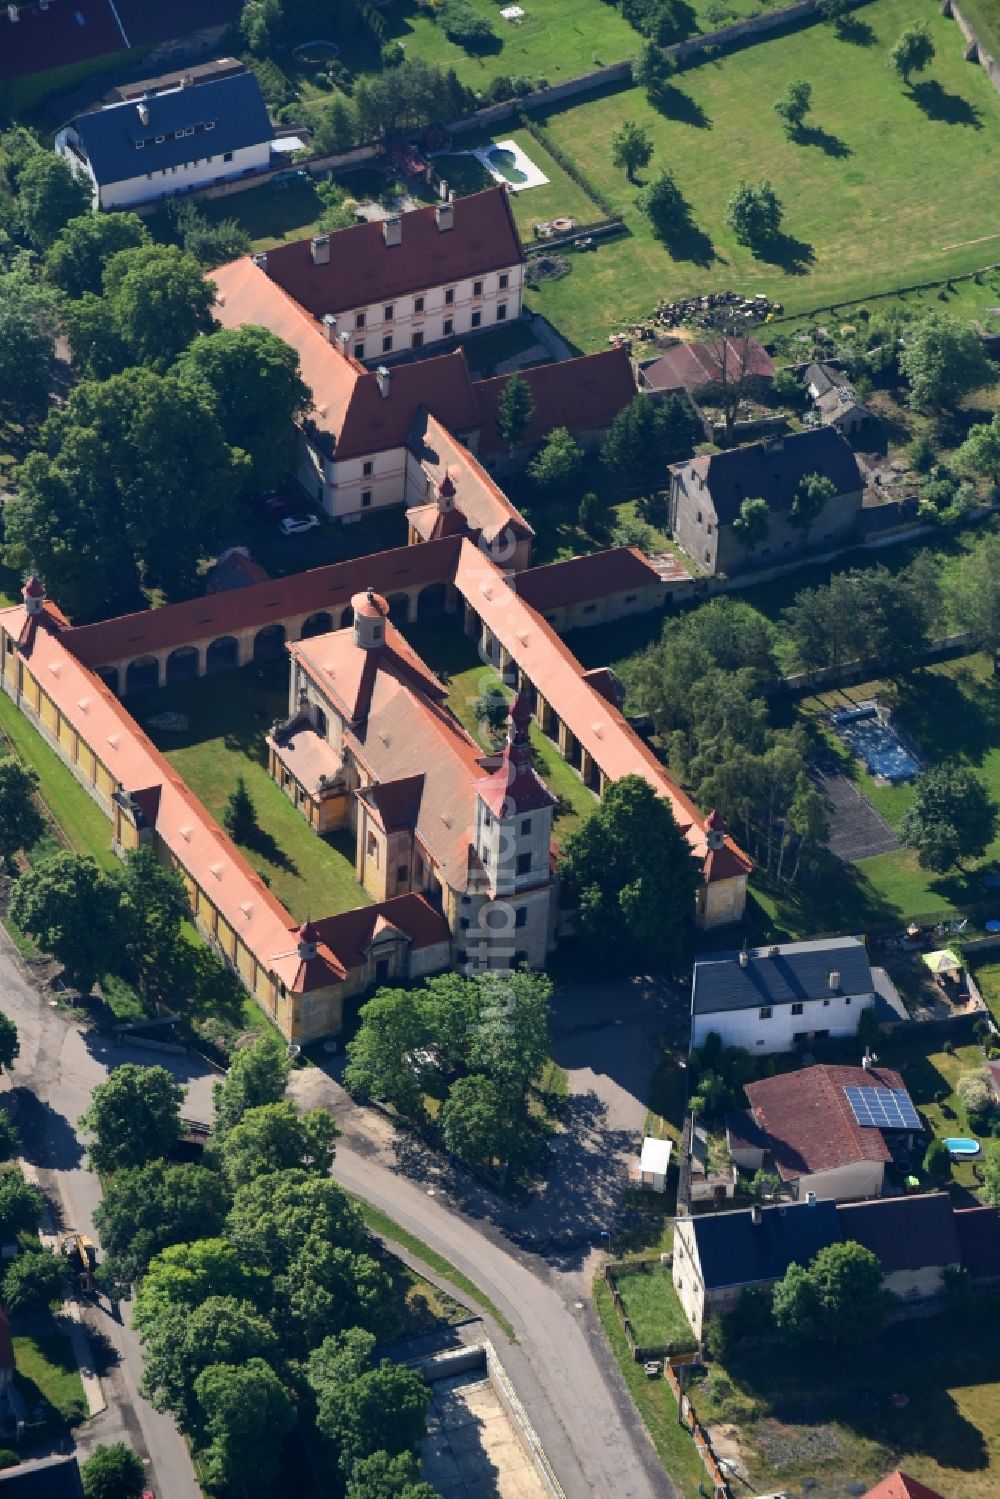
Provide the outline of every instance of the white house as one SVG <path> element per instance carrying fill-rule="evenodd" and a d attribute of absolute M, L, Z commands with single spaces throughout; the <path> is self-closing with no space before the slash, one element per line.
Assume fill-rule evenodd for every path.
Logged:
<path fill-rule="evenodd" d="M 725 1045 L 736 1045 L 758 1054 L 785 1052 L 812 1039 L 856 1035 L 861 1012 L 875 1003 L 875 983 L 865 946 L 855 937 L 838 938 L 708 954 L 695 962 L 692 984 L 691 1021 L 691 1050 L 700 1047 L 711 1032 L 717 1033 Z"/>
<path fill-rule="evenodd" d="M 272 248 L 259 260 L 267 275 L 315 319 L 328 324 L 331 338 L 342 339 L 346 352 L 361 362 L 380 363 L 406 352 L 518 319 L 521 313 L 525 258 L 505 189 L 497 187 L 469 196 Z"/>
<path fill-rule="evenodd" d="M 241 73 L 192 85 L 182 84 L 77 116 L 55 135 L 55 148 L 77 174 L 85 176 L 91 184 L 94 208 L 121 209 L 257 172 L 269 167 L 273 129 L 254 74 Z"/>

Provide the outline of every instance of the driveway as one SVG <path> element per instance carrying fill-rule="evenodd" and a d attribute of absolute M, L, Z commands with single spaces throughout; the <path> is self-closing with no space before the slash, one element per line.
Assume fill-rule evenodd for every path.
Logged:
<path fill-rule="evenodd" d="M 686 1001 L 663 986 L 638 980 L 610 985 L 568 987 L 557 994 L 553 1009 L 553 1056 L 567 1072 L 571 1092 L 566 1127 L 557 1140 L 545 1184 L 528 1202 L 511 1204 L 393 1127 L 377 1110 L 357 1107 L 332 1076 L 316 1068 L 293 1073 L 291 1091 L 303 1106 L 328 1106 L 342 1129 L 332 1174 L 348 1189 L 372 1203 L 447 1258 L 485 1292 L 515 1328 L 518 1341 L 512 1345 L 492 1322 L 490 1331 L 568 1496 L 615 1495 L 617 1499 L 674 1499 L 677 1490 L 665 1474 L 608 1349 L 590 1299 L 591 1280 L 601 1262 L 600 1229 L 614 1220 L 628 1157 L 636 1151 L 660 1035 L 686 1023 Z"/>
<path fill-rule="evenodd" d="M 0 1007 L 17 1025 L 21 1050 L 12 1072 L 25 1160 L 36 1168 L 39 1181 L 62 1228 L 75 1228 L 94 1236 L 93 1213 L 101 1198 L 99 1180 L 87 1170 L 84 1150 L 77 1138 L 76 1121 L 88 1105 L 91 1091 L 116 1066 L 128 1061 L 163 1064 L 189 1089 L 184 1113 L 208 1121 L 211 1110 L 211 1073 L 186 1057 L 159 1054 L 119 1044 L 107 1037 L 77 1026 L 29 984 L 5 932 L 0 929 Z M 158 1413 L 137 1394 L 142 1360 L 138 1340 L 127 1326 L 132 1308 L 124 1304 L 118 1321 L 103 1303 L 82 1303 L 82 1319 L 91 1341 L 108 1408 L 80 1432 L 81 1457 L 99 1442 L 127 1441 L 149 1461 L 151 1487 L 167 1499 L 201 1499 L 188 1452 L 171 1416 Z"/>

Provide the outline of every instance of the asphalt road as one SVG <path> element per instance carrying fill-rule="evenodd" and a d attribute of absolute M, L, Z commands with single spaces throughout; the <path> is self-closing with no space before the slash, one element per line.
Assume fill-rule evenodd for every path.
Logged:
<path fill-rule="evenodd" d="M 39 1180 L 63 1229 L 73 1228 L 93 1235 L 93 1213 L 100 1200 L 100 1182 L 86 1167 L 85 1155 L 76 1135 L 76 1121 L 88 1104 L 91 1090 L 122 1062 L 162 1063 L 190 1088 L 184 1112 L 207 1120 L 210 1116 L 211 1076 L 184 1057 L 163 1056 L 130 1048 L 72 1025 L 26 982 L 6 934 L 0 927 L 0 1007 L 17 1025 L 21 1050 L 11 1075 L 18 1096 L 18 1119 L 26 1159 L 37 1168 Z M 157 1413 L 137 1392 L 142 1360 L 138 1340 L 127 1326 L 131 1309 L 125 1304 L 117 1321 L 106 1304 L 84 1304 L 83 1318 L 102 1378 L 108 1409 L 89 1423 L 80 1440 L 81 1455 L 97 1443 L 126 1440 L 149 1461 L 149 1481 L 159 1499 L 200 1499 L 201 1494 L 187 1450 L 171 1416 Z"/>

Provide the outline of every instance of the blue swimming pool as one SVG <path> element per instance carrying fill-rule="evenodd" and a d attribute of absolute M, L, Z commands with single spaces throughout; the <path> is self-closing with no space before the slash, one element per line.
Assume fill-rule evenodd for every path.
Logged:
<path fill-rule="evenodd" d="M 961 1137 L 948 1137 L 943 1142 L 952 1157 L 969 1157 L 978 1155 L 981 1148 L 979 1142 L 973 1139 Z"/>
<path fill-rule="evenodd" d="M 902 743 L 893 729 L 880 721 L 874 707 L 867 706 L 859 709 L 844 710 L 834 714 L 832 720 L 835 730 L 851 751 L 862 760 L 870 775 L 893 782 L 911 781 L 919 774 L 920 762 Z"/>

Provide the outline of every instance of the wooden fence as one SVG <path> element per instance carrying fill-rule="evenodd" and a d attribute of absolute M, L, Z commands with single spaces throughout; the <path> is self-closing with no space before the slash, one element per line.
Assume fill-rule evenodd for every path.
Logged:
<path fill-rule="evenodd" d="M 684 1393 L 682 1382 L 683 1374 L 678 1372 L 687 1367 L 687 1361 L 672 1359 L 667 1362 L 664 1368 L 664 1377 L 677 1402 L 680 1423 L 690 1431 L 713 1488 L 715 1499 L 732 1499 L 732 1490 L 716 1456 L 708 1433 L 699 1420 L 689 1396 Z"/>

